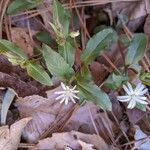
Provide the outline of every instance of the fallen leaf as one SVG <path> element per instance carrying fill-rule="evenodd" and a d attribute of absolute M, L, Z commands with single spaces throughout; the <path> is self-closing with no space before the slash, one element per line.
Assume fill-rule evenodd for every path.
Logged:
<path fill-rule="evenodd" d="M 30 36 L 29 35 L 28 31 L 26 30 L 28 29 L 16 27 L 14 28 L 12 28 L 11 31 L 12 38 L 14 43 L 27 53 L 30 57 L 31 56 L 33 55 L 33 43 Z"/>
<path fill-rule="evenodd" d="M 103 139 L 109 143 L 110 143 L 110 137 L 112 136 L 112 132 L 116 130 L 116 127 L 114 123 L 108 118 L 104 112 L 100 112 L 100 108 L 91 102 L 87 102 L 84 106 L 80 107 L 77 111 L 73 113 L 70 119 L 68 124 L 66 125 L 64 130 L 67 131 L 71 131 L 73 130 L 91 134 L 96 133 L 92 120 L 93 120 L 98 131 L 100 135 Z"/>
<path fill-rule="evenodd" d="M 149 14 L 146 19 L 144 26 L 144 33 L 147 34 L 150 38 L 150 32 L 149 28 L 150 24 L 150 14 Z"/>
<path fill-rule="evenodd" d="M 10 130 L 8 126 L 4 126 L 0 127 L 0 150 L 5 150 L 3 149 L 10 150 L 17 150 L 20 140 L 21 134 L 23 129 L 26 125 L 31 119 L 32 118 L 23 118 L 25 119 L 20 119 L 22 120 L 18 121 L 10 126 Z"/>
<path fill-rule="evenodd" d="M 39 150 L 48 149 L 46 150 L 50 150 L 65 149 L 63 148 L 67 147 L 71 149 L 75 149 L 90 150 L 111 150 L 115 150 L 115 148 L 110 146 L 104 142 L 104 141 L 101 137 L 94 134 L 90 135 L 91 134 L 86 134 L 74 131 L 70 131 L 72 132 L 57 133 L 53 133 L 51 138 L 47 138 L 39 141 L 39 142 L 32 150 L 38 149 Z M 90 147 L 93 146 L 93 148 Z M 90 149 L 87 149 L 88 148 Z"/>
<path fill-rule="evenodd" d="M 92 144 L 88 144 L 80 140 L 78 140 L 78 141 L 82 148 L 82 150 L 94 150 L 93 147 L 93 145 Z"/>
<path fill-rule="evenodd" d="M 136 129 L 134 137 L 135 140 L 139 140 L 138 141 L 134 143 L 134 149 L 141 150 L 149 150 L 150 144 L 150 140 L 149 136 L 144 133 L 138 126 L 135 126 Z"/>
<path fill-rule="evenodd" d="M 55 89 L 48 92 L 47 91 L 48 98 L 45 98 L 41 96 L 36 95 L 28 96 L 24 98 L 20 98 L 16 101 L 16 105 L 20 113 L 21 118 L 28 117 L 32 117 L 32 119 L 23 130 L 23 137 L 29 142 L 33 142 L 37 141 L 44 132 L 48 130 L 47 129 L 53 125 L 57 124 L 57 121 L 63 118 L 63 117 L 69 110 L 73 105 L 73 103 L 69 102 L 68 105 L 60 104 L 58 100 L 57 102 L 55 99 L 57 95 L 54 94 L 54 92 L 60 90 L 60 87 L 59 87 Z"/>

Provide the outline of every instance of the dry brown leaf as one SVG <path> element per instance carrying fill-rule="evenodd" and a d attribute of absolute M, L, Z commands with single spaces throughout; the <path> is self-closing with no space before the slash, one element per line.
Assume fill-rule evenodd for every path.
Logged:
<path fill-rule="evenodd" d="M 12 28 L 11 31 L 12 38 L 13 42 L 23 50 L 30 56 L 34 55 L 33 54 L 33 43 L 30 37 L 27 29 L 23 28 L 15 27 L 16 28 Z"/>
<path fill-rule="evenodd" d="M 11 125 L 10 130 L 8 126 L 6 126 L 0 127 L 0 150 L 17 150 L 20 140 L 21 134 L 23 129 L 26 125 L 31 119 L 32 118 L 26 118 L 22 119 Z"/>
<path fill-rule="evenodd" d="M 80 140 L 78 140 L 78 141 L 82 148 L 82 150 L 94 150 L 93 147 L 93 145 L 92 144 L 88 144 Z"/>
<path fill-rule="evenodd" d="M 112 3 L 112 11 L 114 16 L 116 17 L 117 13 L 118 12 L 127 16 L 128 16 L 129 20 L 128 24 L 127 25 L 130 30 L 130 31 L 134 32 L 144 23 L 145 17 L 146 15 L 150 13 L 150 1 L 148 0 L 141 0 L 137 1 L 133 1 L 127 2 L 128 1 L 122 2 L 118 2 Z"/>
<path fill-rule="evenodd" d="M 57 123 L 56 119 L 58 118 L 62 118 L 69 110 L 73 105 L 70 101 L 68 105 L 61 104 L 57 101 L 55 100 L 56 96 L 54 93 L 55 91 L 60 90 L 60 87 L 59 87 L 55 89 L 48 92 L 47 91 L 48 98 L 45 98 L 37 95 L 29 96 L 28 96 L 24 98 L 19 98 L 16 103 L 16 105 L 20 113 L 21 118 L 26 117 L 32 117 L 32 119 L 27 125 L 23 131 L 23 137 L 29 142 L 33 142 L 37 141 L 42 134 L 56 121 L 56 125 Z"/>
<path fill-rule="evenodd" d="M 71 149 L 75 149 L 77 150 L 81 149 L 84 150 L 85 146 L 84 144 L 86 143 L 86 146 L 91 149 L 87 149 L 86 150 L 111 150 L 115 150 L 115 148 L 110 146 L 104 142 L 104 141 L 101 137 L 94 134 L 93 135 L 87 134 L 82 133 L 74 131 L 70 131 L 72 132 L 56 133 L 54 133 L 51 138 L 47 138 L 39 141 L 39 142 L 32 150 L 38 149 L 39 150 L 44 150 L 42 149 L 50 150 L 54 150 L 65 149 L 67 147 Z M 93 144 L 93 149 L 90 148 Z"/>
<path fill-rule="evenodd" d="M 144 26 L 144 33 L 148 35 L 150 38 L 150 29 L 149 31 L 150 23 L 150 14 L 149 14 L 146 19 Z"/>
<path fill-rule="evenodd" d="M 114 123 L 108 118 L 104 112 L 100 112 L 99 110 L 100 110 L 98 106 L 97 106 L 91 102 L 87 102 L 84 106 L 80 107 L 76 112 L 75 111 L 69 121 L 68 125 L 65 127 L 65 131 L 71 131 L 73 130 L 91 134 L 96 133 L 96 129 L 97 129 L 101 137 L 105 139 L 108 143 L 111 143 L 110 140 L 111 137 L 114 130 L 115 132 L 116 128 L 116 127 Z M 93 125 L 92 118 L 95 124 L 96 128 L 95 130 L 94 125 L 94 123 Z M 90 114 L 91 112 L 91 116 Z"/>

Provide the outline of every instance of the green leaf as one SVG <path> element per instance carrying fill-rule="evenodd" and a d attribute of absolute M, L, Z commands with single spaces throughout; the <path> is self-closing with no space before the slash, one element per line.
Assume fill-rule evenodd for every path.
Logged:
<path fill-rule="evenodd" d="M 69 12 L 63 8 L 62 4 L 57 0 L 54 0 L 53 3 L 53 22 L 57 29 L 61 28 L 60 29 L 65 37 L 67 36 L 69 31 L 70 17 Z"/>
<path fill-rule="evenodd" d="M 107 94 L 100 89 L 99 87 L 92 83 L 89 83 L 81 81 L 77 81 L 78 88 L 80 92 L 80 94 L 84 97 L 85 97 L 86 100 L 90 100 L 94 102 L 95 104 L 99 105 L 102 109 L 106 110 L 110 110 L 111 112 L 112 108 L 112 105 L 110 100 Z"/>
<path fill-rule="evenodd" d="M 27 58 L 26 52 L 25 54 L 18 46 L 17 46 L 13 43 L 3 39 L 0 39 L 0 53 L 9 53 L 19 58 L 20 59 L 26 60 Z"/>
<path fill-rule="evenodd" d="M 2 102 L 1 109 L 1 124 L 5 125 L 6 123 L 7 114 L 10 106 L 16 95 L 15 91 L 13 89 L 9 88 L 8 88 Z"/>
<path fill-rule="evenodd" d="M 132 69 L 133 70 L 139 75 L 141 73 L 141 69 L 142 69 L 140 65 L 138 64 L 131 64 L 128 68 Z"/>
<path fill-rule="evenodd" d="M 120 87 L 123 83 L 124 82 L 127 80 L 127 77 L 113 73 L 113 74 L 110 75 L 105 82 L 105 86 L 110 89 L 113 90 L 115 90 Z"/>
<path fill-rule="evenodd" d="M 51 73 L 52 75 L 56 76 L 61 79 L 66 79 L 68 80 L 74 73 L 74 71 L 60 54 L 54 51 L 49 47 L 47 45 L 43 45 L 43 50 L 42 48 L 43 56 L 44 58 L 48 69 Z"/>
<path fill-rule="evenodd" d="M 41 42 L 49 45 L 54 42 L 52 38 L 50 36 L 48 32 L 45 32 L 41 31 L 43 32 L 38 32 L 36 35 L 37 40 L 39 40 Z"/>
<path fill-rule="evenodd" d="M 73 46 L 68 42 L 66 41 L 64 45 L 60 46 L 58 46 L 58 49 L 60 54 L 72 68 L 73 65 L 75 60 L 75 50 Z"/>
<path fill-rule="evenodd" d="M 140 76 L 140 80 L 145 84 L 149 86 L 150 86 L 150 72 L 146 72 L 148 73 L 144 73 Z"/>
<path fill-rule="evenodd" d="M 81 55 L 81 59 L 85 64 L 89 64 L 92 61 L 97 57 L 101 54 L 100 53 L 104 52 L 108 47 L 114 39 L 114 37 L 117 37 L 115 33 L 112 29 L 108 28 L 109 29 L 105 29 L 99 32 L 92 37 L 88 42 L 86 46 L 86 48 Z"/>
<path fill-rule="evenodd" d="M 24 64 L 26 69 L 27 69 L 27 73 L 33 78 L 42 84 L 50 86 L 52 85 L 52 81 L 48 74 L 47 73 L 42 67 L 42 66 L 36 63 L 29 61 Z"/>
<path fill-rule="evenodd" d="M 148 39 L 146 35 L 142 33 L 136 33 L 138 34 L 134 34 L 134 36 L 128 48 L 127 55 L 126 53 L 125 59 L 125 63 L 126 65 L 137 64 L 139 60 L 141 60 L 143 57 L 146 50 L 147 45 L 148 41 Z"/>
<path fill-rule="evenodd" d="M 21 11 L 27 9 L 31 9 L 36 7 L 42 3 L 44 1 L 42 0 L 14 0 L 11 4 L 10 2 L 10 6 L 9 4 L 7 11 L 7 14 L 11 15 L 18 12 L 19 11 Z"/>
<path fill-rule="evenodd" d="M 145 105 L 138 103 L 136 104 L 136 108 L 137 108 L 143 111 L 146 111 L 146 105 Z"/>

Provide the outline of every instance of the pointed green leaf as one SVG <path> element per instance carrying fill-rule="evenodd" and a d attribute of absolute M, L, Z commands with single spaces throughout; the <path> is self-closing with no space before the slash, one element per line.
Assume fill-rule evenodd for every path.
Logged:
<path fill-rule="evenodd" d="M 68 79 L 74 74 L 74 70 L 70 67 L 61 55 L 50 48 L 49 46 L 45 45 L 44 44 L 42 51 L 43 49 L 43 56 L 45 60 L 47 67 L 51 73 L 52 75 L 56 76 L 61 79 Z"/>
<path fill-rule="evenodd" d="M 112 108 L 112 105 L 110 100 L 107 94 L 100 89 L 99 87 L 92 83 L 82 82 L 84 81 L 78 81 L 77 86 L 78 84 L 78 88 L 80 92 L 80 94 L 84 97 L 85 97 L 86 100 L 90 100 L 94 102 L 95 104 L 99 105 L 102 109 L 106 110 L 110 110 L 111 112 Z"/>
<path fill-rule="evenodd" d="M 72 45 L 68 42 L 66 41 L 64 45 L 60 46 L 58 46 L 59 53 L 61 54 L 61 55 L 71 67 L 73 66 L 75 58 L 75 50 Z"/>
<path fill-rule="evenodd" d="M 8 88 L 2 102 L 1 109 L 1 125 L 5 125 L 6 124 L 7 114 L 10 106 L 16 95 L 15 91 L 13 89 L 9 88 Z"/>
<path fill-rule="evenodd" d="M 39 40 L 41 42 L 49 45 L 54 42 L 52 38 L 50 36 L 48 32 L 47 32 L 41 31 L 43 32 L 38 32 L 36 35 L 37 40 Z"/>
<path fill-rule="evenodd" d="M 110 89 L 113 90 L 115 90 L 120 87 L 123 83 L 123 82 L 127 81 L 127 77 L 125 77 L 125 76 L 113 73 L 113 74 L 110 75 L 105 82 L 105 86 Z"/>
<path fill-rule="evenodd" d="M 140 80 L 145 84 L 149 86 L 150 86 L 150 72 L 146 72 L 148 73 L 144 73 L 140 76 Z"/>
<path fill-rule="evenodd" d="M 27 59 L 27 57 L 26 53 L 25 53 L 17 46 L 13 43 L 3 39 L 0 39 L 0 53 L 9 53 L 21 59 Z"/>
<path fill-rule="evenodd" d="M 42 67 L 42 66 L 36 63 L 29 61 L 31 62 L 27 61 L 29 62 L 26 62 L 25 67 L 26 68 L 29 75 L 36 80 L 42 84 L 50 86 L 52 85 L 52 81 L 48 74 L 47 73 Z"/>
<path fill-rule="evenodd" d="M 58 28 L 60 27 L 62 32 L 64 33 L 62 34 L 66 37 L 68 35 L 70 20 L 70 16 L 68 11 L 64 9 L 62 5 L 58 0 L 54 0 L 53 3 L 53 22 L 57 29 Z"/>
<path fill-rule="evenodd" d="M 110 29 L 105 29 L 99 32 L 92 37 L 88 42 L 85 49 L 81 55 L 81 59 L 85 64 L 89 64 L 92 61 L 97 57 L 101 54 L 100 53 L 104 52 L 108 47 L 110 44 L 114 39 L 113 35 L 114 36 L 115 35 L 116 37 L 116 35 L 113 30 L 109 28 Z"/>
<path fill-rule="evenodd" d="M 41 4 L 43 0 L 14 0 L 11 4 L 10 2 L 10 6 L 9 4 L 7 11 L 7 14 L 11 15 L 18 12 L 19 11 L 21 11 L 27 9 L 31 9 L 36 7 Z"/>
<path fill-rule="evenodd" d="M 125 59 L 125 63 L 126 65 L 137 64 L 139 60 L 141 60 L 143 57 L 146 50 L 147 45 L 148 41 L 148 39 L 146 35 L 142 33 L 136 33 L 138 34 L 134 34 L 134 36 L 128 48 L 127 55 L 126 53 Z"/>

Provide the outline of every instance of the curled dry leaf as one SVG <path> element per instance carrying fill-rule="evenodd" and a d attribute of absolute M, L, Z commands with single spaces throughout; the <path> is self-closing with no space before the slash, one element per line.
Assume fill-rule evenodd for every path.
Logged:
<path fill-rule="evenodd" d="M 21 134 L 23 129 L 26 125 L 31 119 L 32 118 L 23 118 L 25 119 L 20 119 L 22 120 L 18 121 L 10 126 L 10 130 L 8 126 L 4 126 L 0 127 L 0 150 L 17 150 L 20 140 Z"/>
<path fill-rule="evenodd" d="M 107 116 L 104 112 L 100 112 L 100 108 L 91 102 L 87 102 L 84 106 L 80 107 L 76 112 L 74 112 L 70 119 L 69 123 L 65 126 L 65 131 L 70 131 L 74 130 L 79 131 L 85 133 L 87 133 L 92 134 L 97 132 L 95 131 L 97 130 L 102 138 L 109 143 L 110 143 L 110 138 L 112 138 L 112 132 L 116 130 L 116 126 L 115 125 Z M 95 128 L 94 126 L 95 123 L 96 129 Z M 94 122 L 94 123 L 93 125 L 93 120 Z"/>
<path fill-rule="evenodd" d="M 78 140 L 78 141 L 82 148 L 82 150 L 94 150 L 93 147 L 95 147 L 91 144 L 88 144 L 80 140 Z"/>
<path fill-rule="evenodd" d="M 16 28 L 12 28 L 11 30 L 11 34 L 13 39 L 13 42 L 15 42 L 17 46 L 18 46 L 23 50 L 30 56 L 34 55 L 33 54 L 33 43 L 30 36 L 29 35 L 28 31 L 26 29 L 17 27 Z"/>
<path fill-rule="evenodd" d="M 32 119 L 27 125 L 23 131 L 23 137 L 29 142 L 34 142 L 38 140 L 39 138 L 49 127 L 54 126 L 57 124 L 57 121 L 63 118 L 63 117 L 69 110 L 73 105 L 73 103 L 69 102 L 68 105 L 60 104 L 58 100 L 57 102 L 55 99 L 57 95 L 54 94 L 55 91 L 59 91 L 60 89 L 60 87 L 59 87 L 55 89 L 48 92 L 47 91 L 48 98 L 45 98 L 37 95 L 29 96 L 28 96 L 24 98 L 19 98 L 16 103 L 16 105 L 20 113 L 20 116 L 23 117 L 32 117 Z"/>
<path fill-rule="evenodd" d="M 72 149 L 76 149 L 76 150 L 80 149 L 85 150 L 86 147 L 86 150 L 115 150 L 115 148 L 110 146 L 104 142 L 104 141 L 101 137 L 94 134 L 90 135 L 91 134 L 86 134 L 74 131 L 70 131 L 72 132 L 56 133 L 54 133 L 51 138 L 47 138 L 39 141 L 39 143 L 31 150 L 37 150 L 35 149 L 41 150 L 45 149 L 50 150 L 54 150 L 65 149 L 66 147 Z"/>

